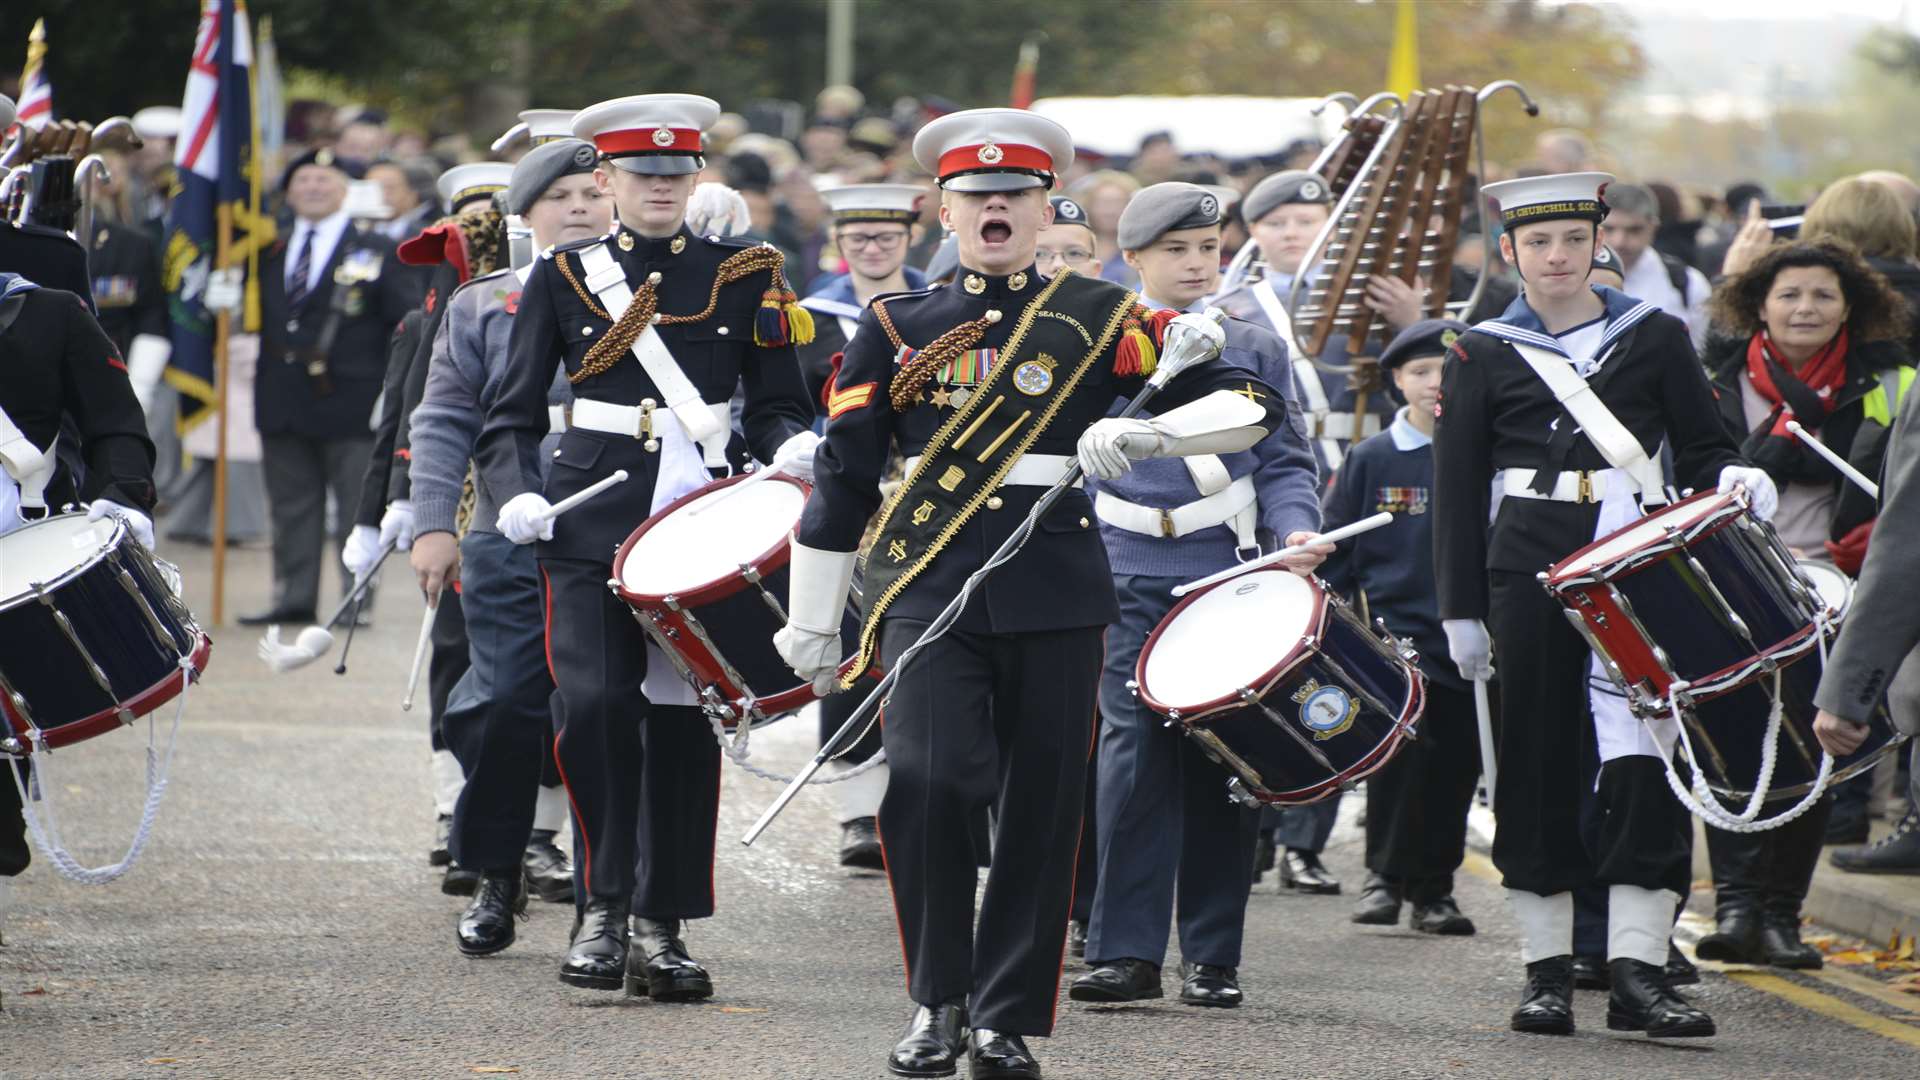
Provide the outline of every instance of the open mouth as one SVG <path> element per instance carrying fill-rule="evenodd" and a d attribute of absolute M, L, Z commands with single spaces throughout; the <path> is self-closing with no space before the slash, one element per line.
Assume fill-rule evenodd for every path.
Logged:
<path fill-rule="evenodd" d="M 1012 233 L 1011 227 L 1008 223 L 998 220 L 989 220 L 982 223 L 979 231 L 982 239 L 989 244 L 1001 244 L 1010 240 Z"/>

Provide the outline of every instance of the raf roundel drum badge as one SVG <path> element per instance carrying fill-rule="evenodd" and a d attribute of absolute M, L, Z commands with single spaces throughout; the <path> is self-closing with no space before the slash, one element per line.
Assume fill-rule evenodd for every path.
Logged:
<path fill-rule="evenodd" d="M 1041 353 L 1034 359 L 1021 363 L 1013 373 L 1013 382 L 1016 389 L 1029 396 L 1038 396 L 1045 393 L 1052 385 L 1057 360 L 1045 353 Z"/>
<path fill-rule="evenodd" d="M 1335 685 L 1321 685 L 1315 680 L 1310 680 L 1292 695 L 1293 700 L 1301 706 L 1299 716 L 1301 724 L 1312 731 L 1315 741 L 1324 741 L 1345 732 L 1351 727 L 1358 715 L 1359 702 L 1343 688 Z"/>

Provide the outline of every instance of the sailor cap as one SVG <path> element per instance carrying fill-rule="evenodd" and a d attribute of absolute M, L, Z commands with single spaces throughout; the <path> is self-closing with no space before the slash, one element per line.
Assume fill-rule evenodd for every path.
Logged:
<path fill-rule="evenodd" d="M 1557 219 L 1580 219 L 1598 223 L 1607 215 L 1608 209 L 1604 201 L 1605 188 L 1616 178 L 1611 174 L 1602 172 L 1573 172 L 1502 181 L 1486 185 L 1481 191 L 1499 206 L 1502 225 L 1508 229 L 1521 225 Z"/>
<path fill-rule="evenodd" d="M 513 165 L 501 162 L 475 162 L 456 166 L 443 172 L 438 179 L 437 186 L 440 197 L 450 211 L 457 212 L 463 203 L 476 198 L 489 197 L 506 189 L 511 180 Z"/>
<path fill-rule="evenodd" d="M 829 207 L 836 223 L 871 221 L 910 224 L 918 219 L 920 204 L 925 194 L 924 188 L 914 185 L 877 183 L 845 185 L 824 189 L 819 193 Z"/>

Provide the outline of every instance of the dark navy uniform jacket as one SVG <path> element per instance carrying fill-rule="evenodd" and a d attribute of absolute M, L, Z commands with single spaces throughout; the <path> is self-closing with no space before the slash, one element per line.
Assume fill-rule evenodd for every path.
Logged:
<path fill-rule="evenodd" d="M 539 449 L 549 430 L 548 394 L 557 364 L 575 374 L 589 349 L 612 327 L 596 297 L 591 308 L 560 271 L 561 259 L 583 291 L 587 289 L 577 250 L 606 241 L 603 237 L 564 246 L 541 258 L 521 294 L 509 344 L 510 364 L 476 446 L 476 463 L 501 504 L 525 491 L 541 491 L 555 503 L 623 467 L 630 480 L 555 521 L 555 539 L 539 546 L 542 558 L 578 558 L 610 563 L 615 547 L 648 517 L 660 454 L 645 452 L 642 439 L 570 427 L 561 438 L 543 485 Z M 770 282 L 770 271 L 758 271 L 718 289 L 714 314 L 696 324 L 658 324 L 659 335 L 683 372 L 709 403 L 728 402 L 742 386 L 745 392 L 744 433 L 753 455 L 765 463 L 790 436 L 811 427 L 814 411 L 807 399 L 792 345 L 756 346 L 753 321 Z M 744 239 L 696 236 L 684 227 L 672 237 L 650 240 L 620 226 L 612 249 L 633 288 L 660 272 L 657 310 L 663 315 L 693 315 L 707 308 L 721 261 L 756 244 Z M 629 350 L 611 369 L 573 384 L 575 398 L 635 407 L 649 397 L 659 405 L 660 424 L 668 417 L 664 396 Z M 619 236 L 632 237 L 631 249 L 621 249 Z"/>
<path fill-rule="evenodd" d="M 831 419 L 815 461 L 815 484 L 797 536 L 806 546 L 837 551 L 854 551 L 880 502 L 879 485 L 895 443 L 903 456 L 917 456 L 955 409 L 934 404 L 929 393 L 903 413 L 895 411 L 888 392 L 897 352 L 869 305 L 847 350 L 835 386 L 840 393 L 874 382 L 872 399 Z M 981 585 L 957 626 L 974 632 L 1015 633 L 1103 625 L 1118 617 L 1110 567 L 1087 494 L 1077 489 L 1068 491 L 1042 519 L 1023 551 Z M 918 349 L 953 327 L 998 308 L 1004 316 L 986 331 L 976 348 L 999 348 L 1010 338 L 1023 310 L 1047 283 L 1030 265 L 1022 276 L 971 275 L 963 267 L 951 285 L 881 298 L 905 345 Z M 930 621 L 1022 521 L 1046 488 L 1024 485 L 1001 488 L 999 509 L 991 502 L 960 529 L 948 546 L 889 606 L 887 615 Z M 1111 343 L 1027 454 L 1073 455 L 1084 429 L 1143 388 L 1145 377 L 1116 375 Z M 1218 390 L 1239 390 L 1251 384 L 1266 415 L 1260 426 L 1272 433 L 1287 421 L 1285 397 L 1243 367 L 1215 363 L 1196 366 L 1175 379 L 1152 401 L 1158 414 Z M 970 295 L 961 284 L 970 276 L 984 278 L 985 290 Z M 1009 282 L 1024 277 L 1022 289 L 1012 289 Z"/>

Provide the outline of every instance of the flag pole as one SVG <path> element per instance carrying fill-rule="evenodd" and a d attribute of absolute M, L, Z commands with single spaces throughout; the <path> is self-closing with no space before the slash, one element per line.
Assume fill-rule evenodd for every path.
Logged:
<path fill-rule="evenodd" d="M 224 624 L 224 577 L 227 541 L 229 361 L 228 349 L 231 326 L 231 312 L 224 310 L 217 312 L 213 346 L 216 402 L 216 448 L 212 518 L 212 623 L 217 626 Z M 217 271 L 225 272 L 231 259 L 233 205 L 223 201 L 216 205 L 216 247 L 214 264 Z"/>

